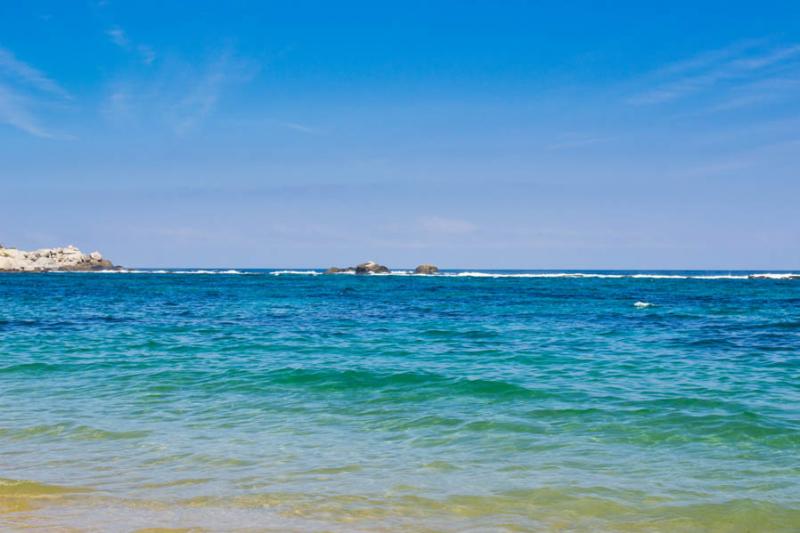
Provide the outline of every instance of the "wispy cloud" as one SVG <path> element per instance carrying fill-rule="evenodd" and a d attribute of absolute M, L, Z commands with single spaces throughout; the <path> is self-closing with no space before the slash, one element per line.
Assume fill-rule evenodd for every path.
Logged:
<path fill-rule="evenodd" d="M 779 76 L 757 81 L 737 88 L 719 103 L 708 109 L 712 112 L 727 111 L 755 105 L 767 104 L 783 100 L 788 97 L 796 97 L 800 92 L 800 72 L 787 76 Z"/>
<path fill-rule="evenodd" d="M 0 47 L 0 74 L 11 80 L 15 80 L 25 86 L 66 99 L 70 98 L 69 94 L 54 81 L 42 72 L 28 64 L 21 61 L 10 51 Z"/>
<path fill-rule="evenodd" d="M 693 56 L 664 65 L 651 74 L 656 77 L 662 77 L 675 76 L 697 71 L 718 65 L 725 61 L 749 52 L 758 47 L 766 44 L 766 39 L 750 39 L 730 44 L 722 48 L 700 52 Z"/>
<path fill-rule="evenodd" d="M 153 48 L 147 45 L 137 45 L 137 51 L 138 51 L 142 61 L 144 64 L 149 65 L 154 62 L 156 58 L 156 54 Z"/>
<path fill-rule="evenodd" d="M 193 128 L 207 117 L 215 108 L 225 87 L 238 82 L 248 81 L 254 75 L 253 66 L 248 62 L 234 58 L 230 53 L 223 53 L 209 63 L 190 85 L 189 91 L 181 98 L 171 106 L 170 120 L 173 127 L 177 133 L 182 134 Z"/>
<path fill-rule="evenodd" d="M 0 122 L 5 123 L 34 136 L 53 139 L 70 137 L 52 131 L 44 125 L 38 111 L 54 101 L 61 102 L 71 99 L 71 95 L 57 83 L 41 71 L 17 58 L 12 52 L 0 47 Z"/>
<path fill-rule="evenodd" d="M 127 33 L 122 27 L 116 25 L 106 30 L 106 34 L 111 42 L 115 45 L 128 52 L 135 53 L 144 65 L 151 65 L 157 57 L 155 51 L 151 46 L 144 44 L 138 44 L 134 43 Z"/>
<path fill-rule="evenodd" d="M 647 86 L 629 99 L 629 103 L 636 105 L 650 105 L 670 103 L 694 96 L 714 92 L 715 96 L 724 96 L 743 87 L 749 87 L 753 92 L 760 90 L 762 96 L 767 89 L 760 87 L 760 82 L 794 73 L 800 73 L 800 44 L 792 43 L 779 46 L 766 46 L 763 40 L 751 40 L 737 43 L 723 49 L 702 53 L 688 59 L 664 66 L 641 81 Z M 746 100 L 740 98 L 741 102 L 757 102 L 761 99 L 755 94 L 749 94 Z"/>
<path fill-rule="evenodd" d="M 38 120 L 29 109 L 31 107 L 27 98 L 9 89 L 0 82 L 0 122 L 10 125 L 20 130 L 35 136 L 45 138 L 51 138 L 54 136 L 42 126 Z"/>
<path fill-rule="evenodd" d="M 254 63 L 236 56 L 230 51 L 226 50 L 218 53 L 199 65 L 173 58 L 154 73 L 146 73 L 142 76 L 116 80 L 110 87 L 104 107 L 105 115 L 114 122 L 161 122 L 181 136 L 196 128 L 215 111 L 225 91 L 232 86 L 249 81 L 258 70 Z"/>
<path fill-rule="evenodd" d="M 126 48 L 130 45 L 130 41 L 125 32 L 122 28 L 118 26 L 113 27 L 108 29 L 106 33 L 112 42 L 119 47 Z"/>

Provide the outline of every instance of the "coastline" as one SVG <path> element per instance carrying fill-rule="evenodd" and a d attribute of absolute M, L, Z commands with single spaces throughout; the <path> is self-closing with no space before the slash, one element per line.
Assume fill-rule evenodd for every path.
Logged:
<path fill-rule="evenodd" d="M 800 522 L 800 507 L 755 500 L 697 503 L 616 492 L 598 498 L 591 490 L 575 488 L 529 490 L 487 495 L 454 494 L 445 498 L 416 497 L 399 491 L 376 506 L 375 498 L 368 494 L 351 494 L 344 497 L 327 497 L 298 493 L 264 493 L 230 497 L 207 497 L 165 500 L 146 497 L 126 498 L 87 489 L 0 480 L 0 526 L 11 528 L 100 529 L 124 522 L 129 530 L 148 530 L 159 527 L 221 531 L 251 529 L 262 531 L 461 531 L 472 528 L 494 528 L 496 515 L 506 516 L 508 529 L 532 529 L 544 531 L 662 531 L 683 532 L 727 530 L 735 523 L 735 531 L 792 531 Z"/>

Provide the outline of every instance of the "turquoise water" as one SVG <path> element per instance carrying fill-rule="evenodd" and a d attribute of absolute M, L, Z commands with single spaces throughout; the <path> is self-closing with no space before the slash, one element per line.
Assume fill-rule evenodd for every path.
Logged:
<path fill-rule="evenodd" d="M 330 276 L 250 271 L 224 274 L 159 273 L 0 275 L 0 526 L 129 531 L 149 527 L 196 527 L 210 530 L 441 531 L 795 531 L 800 530 L 800 292 L 799 279 L 749 279 L 741 273 L 650 273 L 645 276 L 562 277 L 535 273 L 494 276 Z"/>

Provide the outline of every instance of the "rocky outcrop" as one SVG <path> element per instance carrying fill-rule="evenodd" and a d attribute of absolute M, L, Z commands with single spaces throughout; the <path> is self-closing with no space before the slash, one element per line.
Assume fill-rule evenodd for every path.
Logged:
<path fill-rule="evenodd" d="M 119 269 L 98 252 L 87 254 L 82 253 L 78 248 L 71 245 L 63 248 L 49 248 L 32 251 L 24 251 L 0 246 L 0 272 L 37 272 L 60 271 L 93 271 Z"/>
<path fill-rule="evenodd" d="M 360 264 L 354 267 L 348 267 L 344 268 L 332 267 L 326 270 L 325 274 L 338 274 L 342 273 L 347 274 L 353 273 L 362 275 L 365 274 L 376 274 L 389 273 L 392 271 L 387 267 L 372 261 L 368 261 L 368 262 Z"/>
<path fill-rule="evenodd" d="M 350 273 L 354 273 L 356 268 L 352 267 L 342 268 L 336 267 L 329 267 L 325 272 L 325 274 L 331 274 Z"/>
<path fill-rule="evenodd" d="M 415 274 L 422 274 L 429 275 L 437 273 L 440 269 L 436 266 L 431 264 L 423 264 L 416 267 L 414 271 Z"/>

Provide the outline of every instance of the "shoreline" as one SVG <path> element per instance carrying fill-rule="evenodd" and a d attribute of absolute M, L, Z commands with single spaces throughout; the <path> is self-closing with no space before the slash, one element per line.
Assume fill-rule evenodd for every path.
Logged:
<path fill-rule="evenodd" d="M 127 529 L 166 528 L 228 530 L 232 528 L 317 531 L 407 531 L 425 528 L 440 531 L 460 531 L 482 525 L 491 528 L 498 516 L 502 516 L 506 527 L 541 530 L 579 529 L 611 531 L 686 531 L 729 529 L 732 520 L 736 520 L 736 530 L 792 531 L 800 522 L 800 506 L 791 502 L 747 499 L 720 501 L 711 493 L 701 500 L 685 501 L 620 489 L 604 494 L 586 488 L 553 486 L 494 494 L 485 494 L 456 491 L 439 497 L 406 495 L 403 491 L 381 497 L 354 493 L 339 496 L 308 493 L 263 492 L 224 496 L 169 498 L 142 497 L 132 494 L 126 496 L 114 491 L 47 484 L 30 481 L 0 479 L 0 526 L 9 528 L 104 529 L 123 520 Z"/>

